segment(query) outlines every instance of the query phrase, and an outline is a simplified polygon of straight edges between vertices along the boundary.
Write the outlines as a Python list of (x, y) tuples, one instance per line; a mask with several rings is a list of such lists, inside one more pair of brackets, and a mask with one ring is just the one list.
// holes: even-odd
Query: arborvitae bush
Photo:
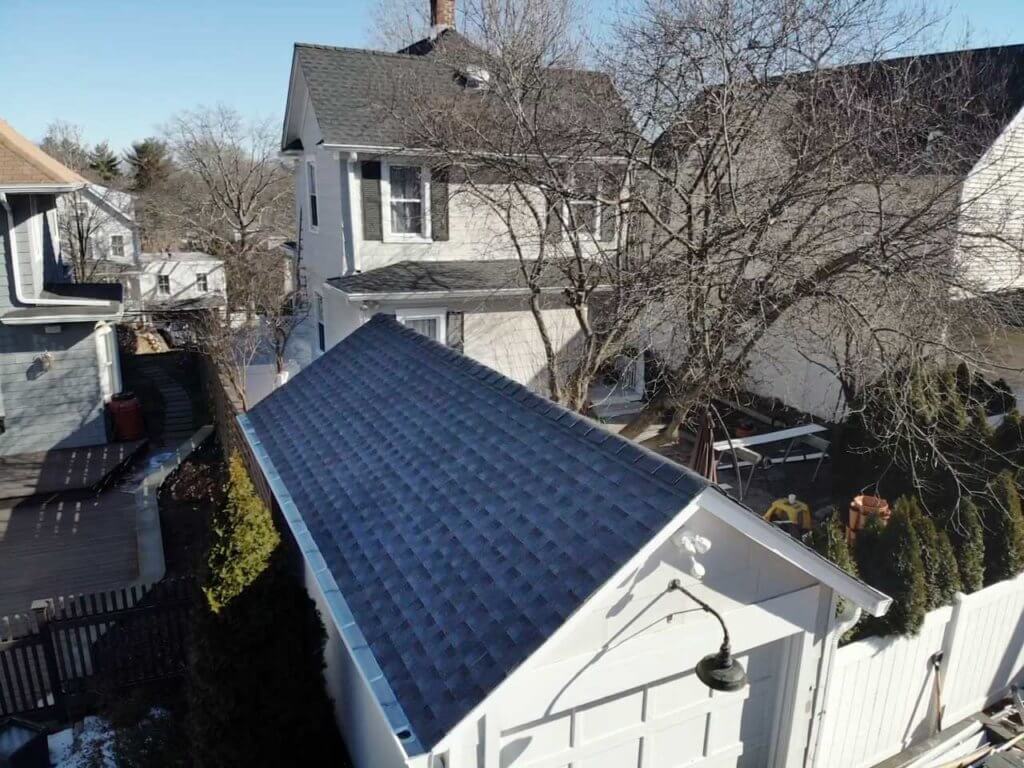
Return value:
[(858, 571), (848, 544), (845, 526), (838, 510), (833, 510), (832, 514), (825, 520), (812, 529), (810, 540), (811, 546), (821, 555), (849, 574), (856, 576)]
[(985, 540), (985, 584), (989, 585), (1015, 576), (1024, 570), (1024, 517), (1014, 473), (1005, 469), (997, 475), (990, 485), (991, 498), (986, 506), (984, 514)]
[(985, 566), (985, 532), (980, 510), (973, 500), (966, 498), (962, 500), (957, 514), (950, 519), (948, 526), (949, 533), (956, 554), (963, 591), (967, 593), (975, 592), (984, 586)]
[(188, 692), (189, 704), (189, 732), (196, 768), (251, 768), (292, 765), (301, 759), (302, 765), (346, 765), (345, 752), (334, 724), (331, 703), (324, 686), (323, 667), (324, 629), (314, 604), (277, 555), (271, 565), (218, 613), (202, 608), (194, 624)]
[(864, 624), (865, 632), (877, 634), (917, 634), (926, 614), (928, 597), (920, 551), (920, 544), (906, 509), (897, 506), (890, 518), (888, 525), (884, 526), (875, 518), (869, 519), (867, 526), (857, 534), (855, 552), (859, 572), (865, 581), (893, 598), (893, 605), (884, 617), (867, 619)]
[(917, 499), (913, 497), (904, 497), (897, 501), (896, 509), (901, 509), (911, 521), (918, 539), (925, 580), (927, 599), (926, 607), (928, 611), (952, 603), (954, 597), (961, 587), (958, 565), (948, 535), (937, 527), (932, 519), (923, 512)]
[(257, 494), (241, 457), (236, 452), (229, 460), (228, 496), (226, 505), (214, 518), (211, 543), (207, 559), (208, 571), (204, 593), (211, 609), (217, 613), (243, 591), (266, 569), (272, 554), (280, 542), (280, 536), (274, 526), (270, 511)]
[(215, 519), (204, 596), (193, 617), (187, 690), (189, 707), (188, 726), (193, 764), (200, 768), (255, 768), (288, 765), (347, 765), (344, 749), (334, 724), (331, 703), (324, 688), (323, 671), (324, 628), (312, 601), (288, 569), (270, 513), (257, 497), (239, 456), (232, 456), (229, 465), (229, 492), (226, 506)]

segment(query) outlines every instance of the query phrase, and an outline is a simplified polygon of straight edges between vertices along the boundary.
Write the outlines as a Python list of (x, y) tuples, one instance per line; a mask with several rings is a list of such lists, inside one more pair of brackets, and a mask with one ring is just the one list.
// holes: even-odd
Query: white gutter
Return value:
[(123, 310), (107, 315), (64, 315), (17, 317), (6, 317), (0, 318), (0, 324), (7, 326), (15, 326), (88, 322), (96, 322), (116, 320), (123, 318)]
[[(342, 293), (351, 301), (388, 301), (425, 300), (455, 298), (480, 298), (528, 295), (530, 288), (453, 290), (445, 291), (421, 291), (386, 293), (349, 293), (325, 280), (326, 284)], [(540, 289), (540, 294), (558, 294), (564, 291), (564, 287), (548, 287)]]
[[(12, 272), (16, 299), (22, 303), (32, 305), (81, 306), (105, 306), (111, 302), (101, 300), (85, 299), (70, 300), (66, 299), (54, 299), (34, 297), (27, 297), (21, 282), (21, 275), (18, 266), (18, 255), (14, 219), (13, 212), (6, 191), (0, 191), (0, 203), (3, 207), (7, 215), (9, 241), (11, 246)], [(35, 187), (33, 189), (40, 190), (43, 188)]]
[(53, 183), (55, 184), (0, 184), (0, 193), (33, 194), (54, 194), (70, 192), (83, 188), (84, 185), (79, 183), (71, 184)]

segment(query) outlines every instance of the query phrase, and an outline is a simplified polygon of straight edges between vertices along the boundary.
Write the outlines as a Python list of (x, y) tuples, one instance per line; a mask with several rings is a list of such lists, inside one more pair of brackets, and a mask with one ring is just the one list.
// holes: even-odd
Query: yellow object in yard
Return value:
[(795, 495), (791, 494), (785, 499), (777, 499), (770, 506), (762, 518), (768, 522), (773, 523), (781, 521), (786, 521), (796, 526), (802, 531), (808, 531), (813, 527), (810, 507), (805, 503), (798, 500)]

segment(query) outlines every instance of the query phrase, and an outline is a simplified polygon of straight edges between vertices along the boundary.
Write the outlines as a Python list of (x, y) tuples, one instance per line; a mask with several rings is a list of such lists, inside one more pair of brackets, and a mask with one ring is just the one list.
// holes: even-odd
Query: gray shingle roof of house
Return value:
[(415, 735), (404, 743), (410, 755), (432, 747), (566, 621), (585, 601), (706, 487), (705, 479), (545, 399), (485, 367), (379, 314), (242, 417), (242, 427), (273, 488), (302, 550), (334, 582), (320, 585), (333, 600), (334, 613), (394, 727), (406, 721)]
[[(313, 108), (324, 142), (330, 145), (395, 148), (413, 147), (417, 144), (411, 115), (419, 114), (428, 99), (432, 100), (430, 109), (438, 109), (455, 99), (470, 98), (477, 102), (487, 94), (467, 93), (457, 68), (433, 56), (325, 46), (299, 43), (295, 47), (295, 57), (308, 89)], [(543, 112), (542, 119), (551, 134), (557, 137), (557, 111), (564, 109), (578, 120), (580, 114), (589, 115), (594, 125), (618, 123), (620, 127), (628, 123), (628, 116), (610, 79), (604, 73), (552, 68), (547, 71), (553, 105)]]
[[(360, 273), (328, 280), (329, 284), (350, 295), (454, 292), (527, 290), (521, 267), (531, 270), (536, 262), (521, 262), (515, 259), (500, 260), (406, 261)], [(553, 289), (563, 288), (568, 284), (566, 278), (554, 265), (543, 268), (538, 280), (539, 287)]]

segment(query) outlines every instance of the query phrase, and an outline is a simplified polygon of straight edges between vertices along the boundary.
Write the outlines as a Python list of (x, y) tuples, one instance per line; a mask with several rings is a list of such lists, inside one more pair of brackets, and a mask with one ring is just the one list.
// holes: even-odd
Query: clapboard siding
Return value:
[[(42, 327), (0, 327), (0, 387), (3, 397), (6, 431), (0, 438), (0, 454), (7, 454), (105, 443), (107, 439), (102, 397), (100, 391), (96, 342), (91, 324), (65, 324), (58, 333), (46, 334)], [(45, 350), (53, 356), (49, 370), (44, 370), (38, 359)]]
[(1024, 245), (1024, 114), (1022, 111), (1008, 126), (972, 170), (964, 185), (963, 194), (965, 213), (963, 230), (995, 235), (984, 237), (962, 237), (960, 244), (960, 256), (965, 266), (966, 275), (977, 291), (1000, 291), (1024, 287), (1024, 266), (1019, 249)]

